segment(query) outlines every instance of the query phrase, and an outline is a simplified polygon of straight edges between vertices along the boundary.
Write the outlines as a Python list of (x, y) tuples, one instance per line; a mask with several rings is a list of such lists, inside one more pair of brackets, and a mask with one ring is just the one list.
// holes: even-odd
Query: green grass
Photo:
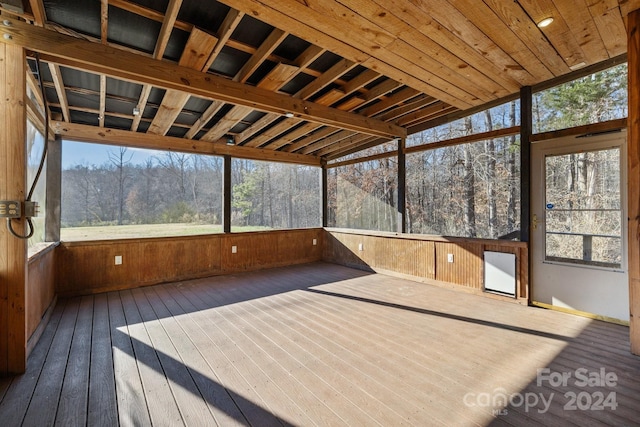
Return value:
[[(101, 226), (81, 227), (70, 227), (61, 229), (61, 241), (99, 240), (153, 237), (185, 236), (207, 234), (222, 233), (222, 225), (197, 224), (187, 223), (174, 223), (170, 224), (152, 224)], [(241, 232), (269, 230), (269, 227), (244, 227), (232, 226), (232, 232)]]

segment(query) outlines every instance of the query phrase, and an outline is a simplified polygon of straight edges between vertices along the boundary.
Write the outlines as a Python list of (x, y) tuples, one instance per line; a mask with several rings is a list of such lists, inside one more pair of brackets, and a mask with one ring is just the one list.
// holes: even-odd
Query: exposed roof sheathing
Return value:
[[(639, 6), (640, 1), (532, 0), (427, 0), (423, 1), (349, 0), (298, 1), (228, 0), (205, 2), (194, 0), (103, 0), (94, 3), (81, 0), (28, 1), (22, 19), (53, 32), (120, 50), (123, 56), (133, 54), (165, 64), (177, 64), (196, 72), (219, 77), (247, 86), (247, 97), (269, 91), (274, 95), (267, 105), (215, 95), (215, 90), (205, 91), (128, 78), (132, 74), (104, 72), (105, 67), (85, 68), (83, 58), (64, 59), (46, 50), (46, 46), (35, 48), (49, 61), (42, 71), (52, 114), (71, 129), (84, 125), (222, 144), (232, 135), (237, 146), (332, 159), (424, 128), (441, 117), (512, 97), (524, 86), (533, 86), (613, 59), (626, 52), (625, 14)], [(294, 117), (286, 117), (282, 95), (288, 97)], [(535, 24), (547, 16), (555, 21), (543, 30)], [(390, 131), (385, 131), (382, 122), (388, 123)], [(333, 117), (344, 119), (344, 127)], [(132, 114), (139, 107), (140, 115)]]

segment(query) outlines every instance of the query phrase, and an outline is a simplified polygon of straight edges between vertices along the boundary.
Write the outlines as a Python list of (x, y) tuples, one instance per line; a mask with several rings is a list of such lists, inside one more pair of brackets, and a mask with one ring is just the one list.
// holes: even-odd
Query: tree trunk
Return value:
[[(473, 163), (473, 159), (471, 151), (471, 146), (468, 144), (463, 144), (464, 167), (463, 184), (464, 182), (463, 197), (464, 225), (466, 237), (476, 237), (475, 199), (475, 180)], [(468, 135), (472, 133), (472, 124), (470, 118), (465, 118), (465, 133)]]
[[(489, 236), (493, 239), (497, 238), (497, 228), (498, 224), (497, 217), (497, 207), (495, 186), (496, 184), (496, 153), (494, 139), (488, 139), (485, 143), (485, 153), (487, 157), (487, 183), (486, 187), (487, 193), (487, 199), (489, 211)], [(492, 120), (490, 110), (485, 110), (485, 119), (487, 126), (487, 131), (492, 131), (493, 129)]]
[[(514, 135), (509, 137), (508, 158), (508, 166), (510, 178), (508, 185), (507, 218), (507, 232), (515, 231), (516, 223), (518, 215), (517, 208), (517, 202), (518, 196), (517, 192), (516, 167), (516, 157), (515, 150), (516, 136)], [(510, 126), (516, 126), (516, 107), (515, 102), (511, 102), (510, 106), (509, 117)]]

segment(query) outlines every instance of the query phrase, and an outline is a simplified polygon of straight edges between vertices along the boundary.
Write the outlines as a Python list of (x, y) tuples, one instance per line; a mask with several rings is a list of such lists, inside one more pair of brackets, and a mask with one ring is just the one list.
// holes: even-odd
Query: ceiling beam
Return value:
[(108, 42), (108, 0), (101, 0), (101, 44), (107, 44)]
[[(201, 71), (206, 72), (211, 66), (225, 45), (230, 39), (233, 32), (242, 19), (244, 14), (239, 12), (232, 8), (227, 14), (224, 19), (218, 30), (218, 41), (210, 54), (208, 59)], [(224, 102), (214, 101), (212, 103), (196, 122), (192, 126), (185, 136), (185, 138), (192, 139), (214, 116), (224, 105)]]
[(182, 0), (170, 0), (165, 15), (153, 54), (154, 58), (161, 58), (168, 44), (180, 8), (182, 4)]
[(100, 75), (100, 93), (99, 118), (99, 127), (104, 127), (105, 114), (106, 106), (106, 75)]
[[(161, 18), (162, 26), (154, 49), (153, 58), (158, 59), (162, 59), (172, 31), (175, 24), (176, 24), (177, 14), (182, 1), (178, 4), (171, 2), (168, 6), (166, 14)], [(132, 123), (131, 130), (135, 132), (138, 128), (151, 92), (152, 86), (145, 84), (142, 88), (138, 102), (136, 106), (138, 108), (139, 114), (135, 115)], [(115, 7), (121, 7), (120, 2), (114, 2), (111, 0), (111, 3), (117, 3)], [(103, 2), (107, 2), (107, 8), (110, 0), (102, 0)], [(106, 39), (103, 34), (103, 44)], [(139, 11), (130, 11), (136, 13)], [(105, 27), (109, 24), (106, 22)], [(104, 16), (104, 9), (103, 11), (103, 18)], [(147, 16), (143, 14), (142, 16)]]
[(389, 31), (370, 25), (360, 29), (356, 23), (347, 23), (349, 19), (363, 19), (336, 1), (314, 2), (300, 2), (293, 0), (282, 0), (278, 2), (268, 2), (264, 0), (220, 0), (221, 2), (246, 13), (252, 13), (254, 17), (275, 27), (286, 28), (291, 33), (315, 43), (351, 61), (377, 71), (395, 80), (463, 109), (469, 108), (479, 103), (480, 99), (449, 83), (437, 74), (424, 68), (418, 67), (414, 62), (399, 54), (398, 50), (391, 47), (394, 37)]
[[(218, 39), (214, 36), (206, 32), (194, 27), (189, 37), (178, 65), (200, 71), (205, 65), (211, 51), (216, 44)], [(171, 90), (167, 90), (152, 122), (148, 130), (149, 133), (164, 135), (168, 132), (189, 99), (189, 94), (182, 91)]]
[(46, 11), (44, 5), (43, 0), (29, 0), (29, 2), (34, 19), (34, 23), (38, 26), (43, 27), (47, 20), (46, 15)]
[[(325, 50), (315, 45), (311, 45), (296, 58), (294, 65), (298, 67), (298, 71), (292, 75), (291, 74), (290, 80), (296, 77), (303, 69), (307, 69), (311, 64), (325, 52)], [(277, 114), (267, 114), (236, 136), (236, 142), (242, 143), (261, 130), (278, 119), (281, 116)]]
[(62, 110), (63, 116), (65, 121), (70, 121), (70, 117), (68, 103), (64, 84), (60, 68), (58, 64), (49, 63), (49, 67), (52, 78), (59, 101)]
[[(264, 61), (279, 45), (289, 34), (279, 29), (274, 29), (252, 56), (236, 74), (232, 80), (245, 83), (255, 71)], [(219, 139), (224, 135), (252, 111), (249, 107), (243, 106), (235, 106), (214, 126), (200, 139), (207, 141), (211, 141)], [(280, 88), (284, 83), (283, 81), (264, 78), (257, 86), (265, 89), (274, 91)]]
[(3, 32), (10, 36), (3, 41), (8, 43), (22, 46), (30, 50), (40, 52), (43, 59), (76, 68), (125, 80), (142, 83), (169, 89), (184, 91), (196, 96), (246, 106), (260, 111), (281, 114), (292, 113), (299, 119), (382, 137), (402, 137), (406, 135), (406, 130), (399, 126), (320, 105), (226, 79), (222, 77), (193, 70), (174, 64), (123, 51), (115, 48), (81, 40), (14, 20), (7, 20), (3, 24)]
[(146, 149), (162, 150), (209, 155), (229, 155), (233, 157), (255, 160), (262, 160), (316, 166), (320, 166), (321, 161), (319, 157), (246, 147), (226, 145), (222, 140), (214, 143), (194, 140), (135, 132), (124, 130), (99, 128), (94, 126), (55, 121), (51, 124), (56, 133), (66, 140), (86, 142)]
[[(235, 106), (200, 139), (210, 141), (220, 138), (225, 134), (252, 111), (250, 108), (242, 106)], [(266, 76), (258, 83), (258, 87), (270, 90), (275, 91), (282, 87), (284, 84), (290, 80), (291, 76), (297, 73), (298, 67), (280, 63)]]

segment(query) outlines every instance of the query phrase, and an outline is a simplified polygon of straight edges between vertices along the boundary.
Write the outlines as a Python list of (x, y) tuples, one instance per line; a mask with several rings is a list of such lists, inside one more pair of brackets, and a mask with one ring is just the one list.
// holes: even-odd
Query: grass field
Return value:
[[(133, 238), (154, 237), (183, 236), (205, 234), (222, 233), (222, 225), (195, 224), (187, 223), (174, 223), (170, 224), (152, 224), (109, 226), (77, 227), (61, 228), (61, 241), (99, 240)], [(240, 227), (234, 226), (231, 231), (236, 232), (269, 230), (269, 227)]]

